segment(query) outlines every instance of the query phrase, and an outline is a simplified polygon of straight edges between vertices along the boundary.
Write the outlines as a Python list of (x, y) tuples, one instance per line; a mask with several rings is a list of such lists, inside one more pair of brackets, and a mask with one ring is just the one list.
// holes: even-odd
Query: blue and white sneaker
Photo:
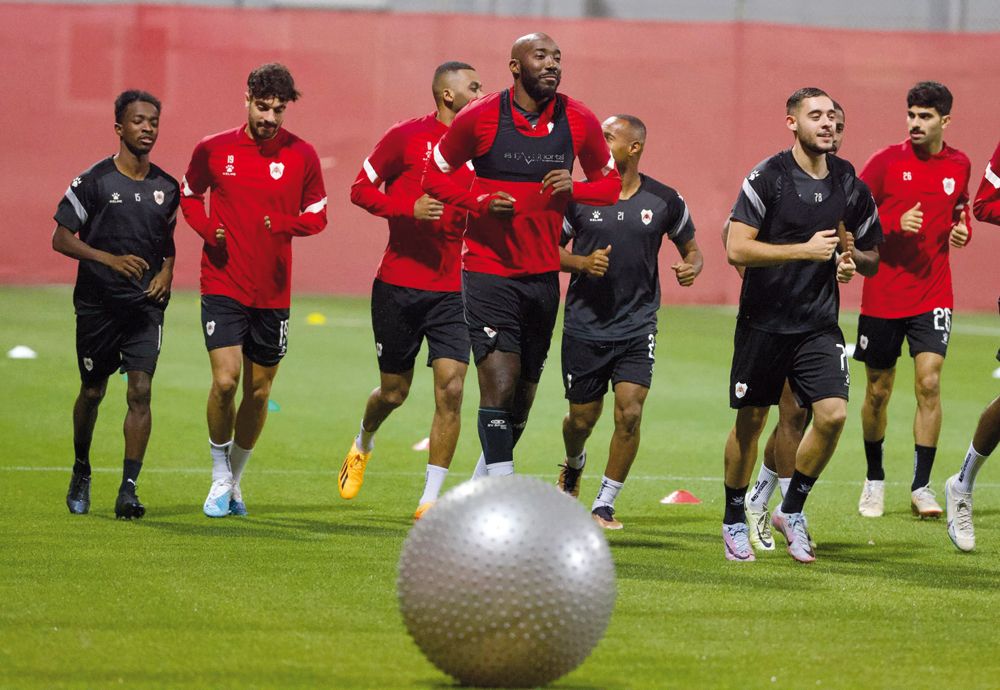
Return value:
[(722, 534), (724, 542), (724, 552), (727, 560), (734, 561), (750, 562), (755, 561), (755, 555), (751, 546), (749, 538), (749, 527), (744, 523), (728, 525), (724, 523), (722, 527)]
[(229, 515), (236, 516), (246, 516), (248, 515), (245, 504), (243, 501), (240, 487), (238, 483), (234, 483), (232, 487), (232, 493), (229, 502)]
[(815, 561), (815, 554), (810, 544), (805, 517), (802, 512), (794, 513), (785, 513), (779, 508), (772, 513), (772, 526), (787, 540), (787, 552), (797, 561), (806, 563)]
[(233, 483), (230, 477), (213, 481), (208, 495), (205, 501), (203, 508), (205, 515), (211, 517), (226, 517), (229, 513), (230, 501), (233, 491)]

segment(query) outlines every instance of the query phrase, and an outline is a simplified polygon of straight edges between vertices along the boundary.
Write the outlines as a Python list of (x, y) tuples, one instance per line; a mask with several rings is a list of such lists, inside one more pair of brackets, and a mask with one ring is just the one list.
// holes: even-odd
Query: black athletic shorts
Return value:
[(468, 328), (465, 323), (461, 292), (430, 291), (393, 285), (377, 279), (373, 282), (371, 304), (372, 323), (380, 372), (391, 374), (402, 374), (413, 369), (423, 338), (427, 338), (428, 348), (427, 367), (436, 359), (446, 358), (465, 363), (469, 362), (470, 342)]
[(267, 309), (247, 307), (231, 297), (217, 295), (201, 295), (202, 326), (207, 350), (240, 345), (245, 356), (258, 365), (266, 367), (276, 366), (286, 354), (289, 323), (289, 309)]
[(738, 324), (735, 333), (730, 385), (731, 408), (772, 406), (779, 403), (786, 378), (800, 406), (809, 407), (814, 402), (828, 398), (841, 398), (847, 400), (850, 380), (849, 366), (843, 334), (838, 326), (806, 333), (788, 334), (770, 333)]
[(655, 355), (655, 334), (642, 335), (627, 339), (614, 341), (598, 341), (583, 339), (564, 333), (561, 350), (563, 381), (566, 399), (575, 404), (587, 404), (601, 399), (607, 393), (609, 380), (613, 387), (621, 382), (638, 384), (648, 389), (651, 385)]
[(538, 383), (545, 364), (558, 312), (560, 294), (558, 271), (512, 278), (482, 273), (463, 271), (463, 295), (466, 321), (469, 330), (475, 362), (479, 363), (495, 350), (519, 354), (521, 359), (521, 380), (532, 383)]
[(873, 369), (892, 369), (901, 355), (904, 337), (908, 341), (910, 358), (922, 352), (933, 352), (945, 357), (950, 337), (952, 309), (948, 308), (937, 308), (911, 317), (891, 319), (860, 315), (858, 325), (858, 336), (854, 354), (854, 358)]
[(140, 304), (130, 309), (119, 311), (96, 311), (77, 314), (76, 343), (79, 370), (82, 382), (89, 387), (96, 386), (121, 367), (123, 371), (143, 371), (154, 375), (161, 344), (164, 315), (163, 310), (151, 305)]

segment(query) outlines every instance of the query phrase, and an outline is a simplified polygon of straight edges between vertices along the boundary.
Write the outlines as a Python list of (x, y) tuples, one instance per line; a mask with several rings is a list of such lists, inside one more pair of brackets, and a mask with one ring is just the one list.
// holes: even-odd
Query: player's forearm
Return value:
[(388, 219), (396, 217), (413, 217), (413, 201), (406, 202), (389, 196), (366, 180), (362, 181), (357, 181), (352, 185), (350, 198), (353, 203), (373, 215)]
[(805, 249), (805, 244), (776, 245), (751, 239), (739, 240), (731, 236), (727, 246), (727, 259), (732, 266), (755, 267), (760, 267), (783, 264), (799, 260), (805, 260), (810, 258)]
[(616, 169), (612, 171), (605, 176), (592, 182), (575, 182), (573, 186), (573, 200), (579, 203), (596, 206), (607, 206), (614, 205), (619, 199), (621, 191), (621, 179)]
[(52, 240), (52, 245), (54, 250), (64, 255), (77, 260), (89, 260), (107, 265), (111, 255), (88, 245), (64, 226), (58, 226), (54, 232)]
[(560, 271), (570, 273), (581, 273), (585, 271), (585, 264), (587, 257), (576, 255), (568, 251), (564, 247), (560, 246), (559, 250), (560, 256)]
[(982, 196), (977, 196), (973, 204), (973, 215), (979, 221), (997, 225), (1000, 225), (1000, 193), (994, 197)]
[(293, 216), (282, 214), (270, 214), (268, 217), (271, 223), (271, 232), (276, 233), (288, 234), (294, 236), (309, 236), (317, 234), (327, 226), (327, 216), (325, 205), (320, 211), (312, 212), (305, 212), (298, 216)]
[(444, 203), (459, 207), (480, 215), (484, 214), (489, 202), (489, 195), (483, 195), (482, 198), (455, 183), (449, 175), (439, 170), (433, 160), (429, 160), (423, 174), (422, 181), (422, 188), (427, 194)]
[(206, 213), (204, 195), (194, 195), (192, 196), (183, 196), (180, 200), (180, 204), (183, 215), (188, 224), (208, 243), (214, 245), (216, 228), (210, 216)]
[(855, 263), (857, 272), (865, 277), (873, 277), (878, 271), (880, 259), (877, 247), (871, 250), (863, 251), (855, 249), (852, 252), (852, 258)]
[(172, 281), (175, 262), (175, 256), (169, 256), (164, 258), (160, 273), (168, 282)]
[(693, 249), (685, 253), (682, 258), (683, 262), (691, 266), (696, 276), (700, 274), (703, 268), (704, 259), (700, 249)]

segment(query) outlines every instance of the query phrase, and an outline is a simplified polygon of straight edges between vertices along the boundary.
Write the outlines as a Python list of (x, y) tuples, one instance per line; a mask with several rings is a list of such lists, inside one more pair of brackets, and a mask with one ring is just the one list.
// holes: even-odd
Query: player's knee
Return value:
[(100, 385), (96, 386), (81, 386), (79, 398), (86, 406), (93, 408), (100, 405), (106, 393), (106, 385)]
[(631, 435), (638, 433), (640, 428), (642, 413), (642, 406), (637, 403), (631, 403), (621, 407), (616, 407), (616, 430)]
[(880, 408), (887, 406), (892, 390), (891, 386), (880, 380), (869, 380), (866, 389), (866, 400), (871, 407)]
[(404, 403), (408, 396), (409, 392), (409, 387), (404, 385), (391, 388), (382, 388), (380, 394), (380, 398), (383, 404), (393, 409), (400, 407)]
[(598, 418), (598, 414), (588, 410), (586, 411), (578, 411), (567, 413), (564, 422), (571, 432), (578, 434), (584, 433), (589, 434), (596, 425)]
[(940, 393), (940, 375), (936, 372), (918, 377), (916, 384), (916, 393), (918, 400), (924, 403), (934, 403), (939, 399)]
[(229, 403), (234, 400), (238, 389), (238, 378), (226, 375), (213, 377), (211, 395), (225, 403)]
[(438, 408), (443, 411), (456, 413), (460, 411), (463, 399), (464, 384), (462, 378), (457, 376), (448, 381), (442, 386), (436, 388), (436, 395)]
[(151, 382), (147, 380), (141, 381), (130, 381), (126, 395), (127, 399), (127, 403), (130, 409), (145, 409), (149, 407), (151, 400)]
[(835, 436), (840, 434), (846, 424), (847, 414), (846, 404), (816, 412), (813, 423), (818, 432), (826, 436)]

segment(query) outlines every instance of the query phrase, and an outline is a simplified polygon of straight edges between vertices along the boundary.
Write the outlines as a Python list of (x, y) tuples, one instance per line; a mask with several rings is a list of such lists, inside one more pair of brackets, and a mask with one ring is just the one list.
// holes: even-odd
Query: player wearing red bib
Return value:
[(865, 363), (867, 383), (862, 412), (863, 435), (868, 468), (858, 512), (865, 517), (880, 517), (884, 510), (883, 446), (887, 422), (887, 408), (894, 386), (896, 363), (905, 337), (914, 361), (917, 407), (914, 424), (914, 474), (911, 486), (911, 510), (921, 517), (939, 517), (942, 511), (928, 485), (941, 426), (940, 378), (950, 336), (953, 302), (949, 249), (965, 247), (970, 235), (967, 210), (970, 167), (968, 156), (944, 143), (943, 134), (951, 120), (952, 95), (944, 85), (934, 82), (919, 82), (907, 94), (907, 123), (910, 133), (907, 141), (875, 151), (859, 175), (871, 187), (885, 230), (886, 241), (880, 249), (881, 267), (876, 275), (865, 278), (854, 358)]

